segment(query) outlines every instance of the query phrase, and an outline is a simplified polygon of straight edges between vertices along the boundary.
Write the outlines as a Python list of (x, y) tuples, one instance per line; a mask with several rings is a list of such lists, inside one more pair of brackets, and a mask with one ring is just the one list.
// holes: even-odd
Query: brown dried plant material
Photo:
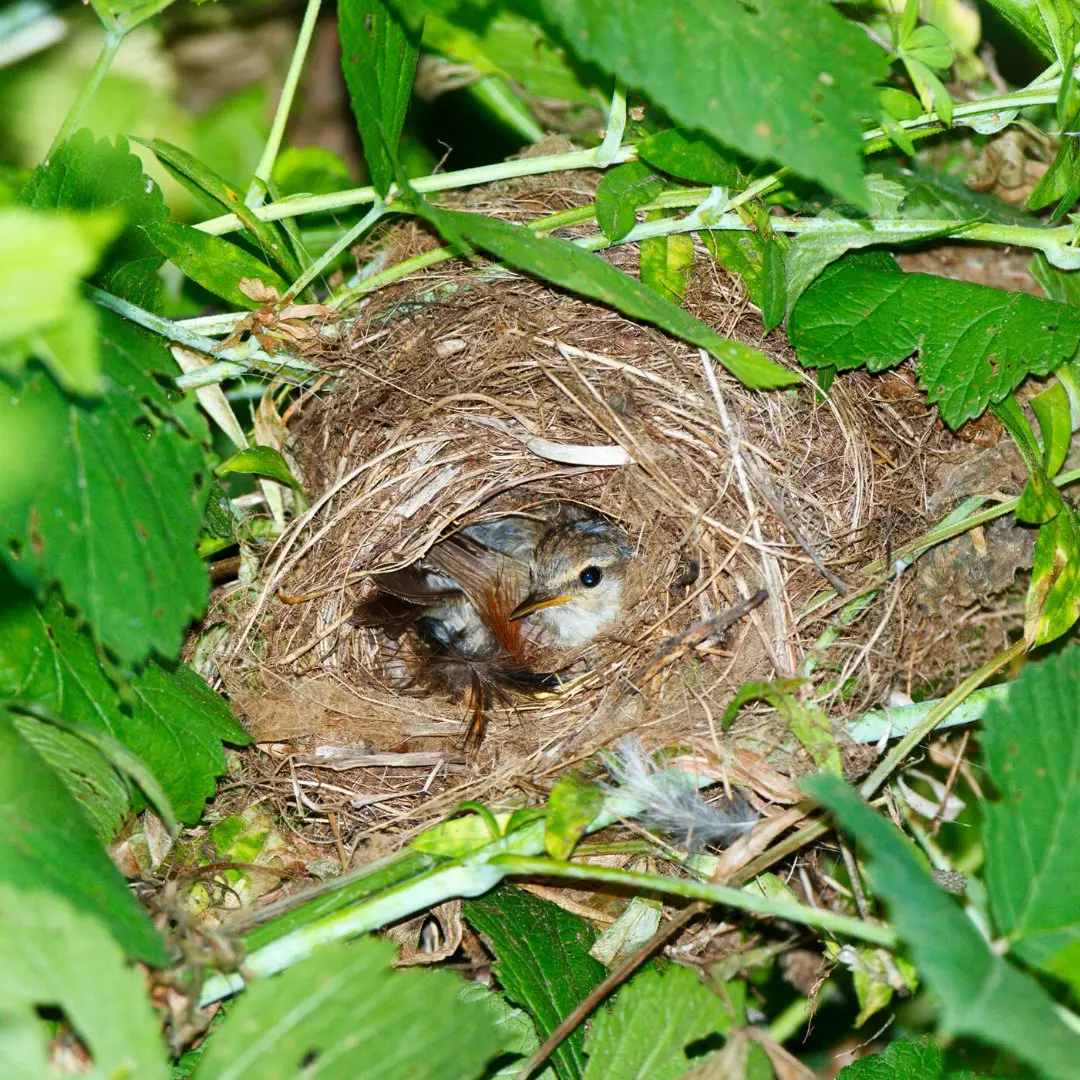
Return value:
[[(349, 821), (354, 843), (365, 844), (377, 828), (406, 835), (470, 797), (520, 805), (546, 791), (562, 771), (629, 730), (643, 732), (649, 744), (689, 745), (726, 764), (766, 807), (795, 800), (791, 781), (813, 765), (770, 709), (747, 707), (726, 734), (718, 726), (725, 707), (742, 682), (795, 676), (824, 623), (801, 613), (809, 599), (928, 527), (927, 474), (973, 452), (934, 423), (934, 415), (881, 391), (882, 381), (858, 373), (839, 378), (825, 398), (808, 379), (796, 390), (766, 394), (749, 391), (695, 349), (621, 316), (495, 266), (463, 262), (442, 265), (376, 294), (316, 357), (339, 378), (292, 412), (292, 447), (312, 502), (265, 559), (259, 580), (219, 596), (229, 633), (218, 654), (223, 675), (262, 738), (346, 744), (342, 729), (374, 750), (441, 754), (445, 769), (360, 770), (337, 777), (370, 797), (387, 790), (420, 794), (372, 804)], [(488, 739), (464, 772), (455, 771), (469, 709), (417, 678), (415, 643), (348, 627), (349, 614), (371, 592), (370, 575), (408, 565), (441, 537), (464, 524), (558, 499), (581, 502), (623, 523), (634, 547), (635, 598), (618, 633), (581, 651), (561, 691), (511, 699), (490, 710)], [(934, 639), (905, 579), (839, 635), (805, 692), (832, 714), (854, 712), (951, 671), (969, 656)], [(712, 327), (796, 367), (777, 334), (767, 339), (739, 284), (716, 267), (701, 250), (687, 306)], [(523, 221), (581, 198), (577, 176), (536, 179), (466, 199), (467, 204)], [(392, 263), (438, 243), (408, 222), (378, 240)], [(679, 638), (761, 589), (767, 599), (725, 632)], [(657, 663), (671, 639), (689, 643), (670, 663)], [(621, 248), (610, 258), (632, 271), (636, 252)]]

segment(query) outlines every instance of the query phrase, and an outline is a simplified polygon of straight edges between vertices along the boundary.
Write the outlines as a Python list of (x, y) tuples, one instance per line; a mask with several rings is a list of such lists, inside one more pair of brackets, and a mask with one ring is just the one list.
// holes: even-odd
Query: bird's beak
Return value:
[(511, 612), (509, 621), (517, 621), (537, 611), (565, 603), (572, 598), (568, 595), (558, 595), (550, 597), (538, 597), (534, 594), (528, 597)]

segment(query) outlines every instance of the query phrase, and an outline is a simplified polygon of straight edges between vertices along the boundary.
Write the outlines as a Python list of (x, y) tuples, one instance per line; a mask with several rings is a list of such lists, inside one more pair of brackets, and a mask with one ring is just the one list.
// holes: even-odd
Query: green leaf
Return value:
[(302, 488), (279, 451), (269, 446), (255, 445), (241, 449), (222, 462), (214, 471), (218, 477), (232, 472), (254, 474), (272, 479), (298, 491)]
[(113, 314), (102, 310), (100, 354), (107, 392), (100, 401), (83, 405), (70, 401), (46, 372), (33, 373), (16, 391), (0, 395), (0, 459), (14, 464), (0, 473), (0, 555), (18, 579), (35, 584), (39, 591), (58, 580), (68, 601), (86, 617), (99, 637), (125, 663), (139, 663), (152, 649), (167, 657), (177, 655), (187, 625), (202, 612), (209, 586), (208, 577), (195, 552), (205, 502), (203, 444), (207, 437), (205, 425), (192, 400), (173, 401), (156, 376), (171, 377), (177, 370), (160, 340)]
[(934, 883), (907, 841), (891, 824), (872, 810), (839, 778), (821, 775), (803, 781), (804, 790), (833, 813), (840, 825), (855, 835), (873, 858), (869, 879), (876, 893), (885, 900), (898, 934), (908, 945), (920, 977), (932, 988), (941, 1006), (941, 1027), (951, 1034), (966, 1035), (1013, 1053), (1053, 1080), (1068, 1080), (1075, 1075), (1080, 1039), (1057, 1015), (1055, 1003), (1039, 984), (995, 954), (956, 901)]
[(1000, 797), (985, 804), (986, 880), (996, 931), (1007, 939), (1014, 954), (1078, 988), (1080, 984), (1080, 837), (1067, 823), (1080, 819), (1080, 777), (1074, 764), (1080, 759), (1080, 648), (1074, 644), (1039, 662), (1026, 665), (1002, 702), (992, 704), (984, 716), (983, 750), (986, 769)]
[[(639, 245), (640, 276), (643, 283), (663, 297), (681, 305), (686, 296), (694, 261), (694, 243), (692, 235), (687, 232), (645, 238)], [(656, 211), (649, 214), (647, 220), (659, 220), (670, 216), (670, 212)]]
[(843, 1068), (837, 1076), (837, 1080), (942, 1080), (945, 1075), (944, 1055), (931, 1035), (925, 1035), (916, 1041), (906, 1038), (896, 1039), (883, 1052), (862, 1058)]
[(662, 971), (654, 965), (639, 972), (617, 995), (613, 1006), (604, 1008), (594, 1017), (585, 1047), (589, 1058), (584, 1080), (672, 1080), (683, 1075), (692, 1063), (684, 1052), (688, 1045), (726, 1031), (738, 1021), (732, 1010), (733, 1000), (728, 1002), (703, 984), (693, 969), (674, 965)]
[(932, 403), (937, 403), (944, 421), (955, 429), (1013, 391), (1028, 374), (1045, 375), (1076, 353), (1080, 338), (1080, 312), (1042, 298), (921, 274), (904, 274), (895, 264), (876, 255), (869, 260), (848, 258), (827, 268), (805, 292), (789, 319), (789, 335), (801, 363), (808, 367), (834, 366), (841, 371), (863, 366), (876, 372), (896, 365), (918, 350), (920, 382)]
[[(42, 1067), (39, 1072), (24, 1075), (41, 1077), (58, 1075), (46, 1063), (46, 1047), (55, 1033), (54, 1024), (40, 1015), (39, 1010), (60, 1010), (85, 1046), (96, 1077), (137, 1077), (141, 1080), (164, 1080), (170, 1075), (156, 1017), (148, 999), (142, 974), (126, 963), (122, 951), (96, 918), (79, 910), (61, 896), (39, 890), (22, 890), (0, 883), (0, 1001), (3, 1013), (14, 1013), (30, 1020), (25, 1033), (36, 1045)], [(5, 1055), (5, 1075), (13, 1080), (11, 1060)], [(9, 1018), (0, 1014), (0, 1041)]]
[(662, 917), (663, 909), (660, 901), (634, 895), (630, 903), (614, 922), (601, 933), (590, 950), (590, 955), (610, 969), (626, 960), (649, 941), (657, 931)]
[(576, 773), (570, 772), (565, 775), (555, 784), (548, 798), (545, 820), (545, 845), (548, 853), (553, 859), (565, 860), (569, 858), (580, 838), (601, 809), (604, 799), (604, 792), (598, 785), (589, 782)]
[(0, 372), (18, 375), (31, 355), (36, 355), (46, 362), (55, 378), (72, 393), (91, 396), (101, 393), (101, 380), (96, 347), (96, 322), (92, 306), (80, 294), (80, 281), (99, 261), (102, 253), (121, 228), (119, 216), (109, 211), (90, 214), (36, 212), (27, 208), (12, 206), (0, 210)]
[(901, 54), (906, 58), (914, 59), (931, 68), (938, 69), (948, 69), (955, 59), (953, 50), (948, 38), (940, 29), (931, 25), (921, 25), (902, 38), (901, 45)]
[(1080, 524), (1072, 507), (1063, 503), (1053, 519), (1041, 525), (1036, 542), (1031, 580), (1025, 606), (1025, 637), (1033, 646), (1047, 643), (1068, 632), (1080, 617)]
[[(1055, 202), (1059, 203), (1049, 218), (1050, 223), (1056, 223), (1073, 207), (1080, 195), (1080, 140), (1073, 136), (1065, 135), (1049, 168), (1035, 185), (1025, 205), (1031, 210), (1040, 210)], [(1080, 122), (1080, 114), (1074, 114), (1066, 123), (1068, 129), (1075, 129), (1075, 125)]]
[(417, 210), (447, 237), (459, 236), (484, 249), (518, 269), (611, 306), (629, 316), (656, 325), (674, 335), (709, 351), (724, 367), (750, 388), (765, 389), (793, 385), (799, 379), (754, 349), (722, 338), (705, 324), (591, 252), (560, 238), (536, 236), (531, 230), (485, 216), (438, 209), (425, 203)]
[(609, 240), (614, 242), (622, 239), (635, 226), (637, 208), (655, 199), (664, 189), (664, 183), (646, 164), (636, 161), (630, 161), (606, 172), (598, 184), (596, 195), (596, 215), (599, 226)]
[(254, 309), (261, 305), (236, 287), (241, 279), (258, 279), (284, 296), (289, 284), (261, 260), (226, 240), (180, 223), (165, 222), (145, 227), (145, 231), (158, 250), (185, 274), (199, 285), (237, 307)]
[(716, 231), (708, 230), (698, 234), (714, 258), (725, 270), (742, 278), (750, 301), (760, 307), (762, 303), (762, 285), (765, 239), (759, 231)]
[(35, 170), (21, 196), (24, 203), (35, 208), (96, 212), (109, 210), (122, 216), (125, 226), (91, 280), (96, 286), (146, 309), (161, 313), (165, 303), (164, 287), (158, 273), (164, 259), (144, 233), (142, 227), (167, 220), (168, 213), (157, 185), (143, 172), (142, 165), (123, 136), (117, 136), (113, 145), (107, 139), (95, 140), (88, 130), (78, 131)]
[(384, 0), (351, 0), (339, 10), (339, 29), (342, 51), (342, 66), (353, 112), (364, 148), (365, 160), (376, 191), (385, 196), (394, 179), (393, 163), (410, 97), (418, 54), (419, 35), (407, 29), (389, 9)]
[(191, 824), (199, 820), (206, 799), (215, 793), (215, 778), (227, 770), (221, 740), (243, 745), (251, 739), (234, 718), (224, 700), (183, 663), (170, 670), (151, 659), (139, 673), (128, 675), (121, 691), (103, 668), (89, 638), (63, 610), (58, 601), (52, 598), (41, 611), (29, 603), (7, 605), (0, 610), (0, 696), (36, 703), (89, 730), (107, 733), (134, 752), (156, 777), (178, 816)]
[(669, 129), (650, 136), (637, 144), (638, 156), (660, 171), (682, 179), (712, 186), (732, 186), (740, 179), (737, 160), (733, 154), (715, 145), (712, 140), (699, 134), (691, 135), (677, 129)]
[(784, 319), (787, 308), (787, 285), (784, 253), (779, 240), (775, 235), (766, 240), (762, 271), (762, 316), (766, 334), (775, 328)]
[[(477, 1005), (485, 1011), (501, 1040), (501, 1047), (505, 1055), (513, 1055), (513, 1059), (496, 1070), (484, 1072), (484, 1080), (513, 1080), (520, 1072), (523, 1061), (532, 1055), (539, 1047), (539, 1041), (534, 1024), (525, 1011), (511, 1006), (502, 994), (492, 990), (481, 983), (462, 981), (459, 991), (459, 998), (464, 1002)], [(537, 1080), (554, 1080), (555, 1074), (550, 1068), (546, 1068), (537, 1075)], [(499, 1061), (505, 1060), (501, 1055)]]
[(504, 1044), (484, 1007), (459, 999), (460, 979), (448, 971), (393, 970), (393, 944), (371, 937), (322, 951), (278, 975), (252, 983), (216, 1031), (194, 1074), (194, 1080), (290, 1080), (308, 1074), (327, 1080), (470, 1080), (483, 1074), (485, 1066)]
[(862, 175), (862, 119), (877, 112), (875, 85), (885, 76), (886, 56), (860, 29), (819, 0), (766, 0), (751, 7), (734, 0), (715, 0), (674, 19), (667, 0), (629, 0), (616, 6), (605, 0), (542, 0), (542, 5), (580, 55), (599, 64), (663, 108), (680, 127), (701, 131), (753, 158), (780, 162), (852, 202), (867, 205)]
[(905, 167), (886, 162), (880, 166), (882, 176), (901, 185), (907, 192), (901, 206), (901, 216), (916, 219), (958, 219), (962, 221), (977, 219), (1005, 224), (1031, 225), (1031, 216), (990, 194), (970, 190), (960, 178), (930, 168), (917, 166)]
[(211, 206), (220, 207), (227, 212), (234, 214), (255, 240), (264, 256), (279, 268), (292, 280), (300, 275), (301, 268), (278, 223), (260, 221), (235, 188), (188, 152), (164, 140), (136, 138), (135, 141), (148, 148), (176, 179), (196, 195), (205, 198)]
[(1043, 464), (1048, 477), (1053, 477), (1060, 471), (1067, 455), (1072, 435), (1071, 412), (1068, 394), (1061, 383), (1055, 382), (1051, 387), (1031, 399), (1030, 405), (1039, 423), (1042, 440)]
[(66, 899), (80, 911), (101, 921), (127, 954), (157, 966), (165, 966), (167, 954), (160, 936), (101, 846), (89, 822), (58, 777), (18, 733), (11, 712), (0, 707), (0, 882), (22, 892), (42, 889)]
[(1055, 52), (1052, 40), (1039, 10), (1040, 4), (1039, 0), (988, 0), (989, 4), (995, 9), (1022, 34), (1028, 38), (1042, 54), (1051, 59), (1055, 59)]
[[(520, 889), (503, 886), (481, 899), (465, 901), (463, 908), (466, 919), (484, 937), (495, 956), (494, 972), (509, 998), (528, 1009), (544, 1039), (604, 977), (607, 971), (588, 952), (595, 936), (591, 928), (579, 918)], [(581, 1076), (585, 1068), (584, 1033), (579, 1026), (554, 1052), (550, 1061), (560, 1080), (572, 1080)]]
[(889, 115), (900, 120), (913, 120), (922, 115), (923, 110), (920, 102), (913, 95), (897, 89), (887, 88), (879, 91), (879, 102)]

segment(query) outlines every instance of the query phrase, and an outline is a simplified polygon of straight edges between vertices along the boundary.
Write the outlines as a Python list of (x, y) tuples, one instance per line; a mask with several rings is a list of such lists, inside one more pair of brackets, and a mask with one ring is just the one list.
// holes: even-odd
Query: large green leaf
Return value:
[(518, 269), (608, 305), (635, 319), (649, 322), (686, 341), (708, 350), (724, 367), (749, 387), (762, 389), (793, 385), (799, 378), (750, 347), (724, 339), (707, 325), (595, 254), (557, 237), (539, 237), (529, 229), (481, 215), (438, 209), (426, 203), (417, 207), (449, 240), (463, 239), (488, 251)]
[(974, 1079), (974, 1074), (967, 1072), (951, 1072), (946, 1076), (944, 1054), (931, 1036), (925, 1035), (916, 1041), (908, 1038), (900, 1038), (891, 1043), (883, 1052), (867, 1056), (843, 1068), (836, 1080), (963, 1080)]
[(326, 950), (278, 975), (252, 983), (213, 1036), (195, 1072), (194, 1080), (287, 1080), (308, 1075), (325, 1080), (470, 1080), (481, 1075), (485, 1066), (505, 1045), (484, 1006), (460, 1000), (460, 978), (448, 972), (392, 969), (393, 945), (384, 939), (368, 938)]
[(40, 1015), (39, 1010), (60, 1010), (78, 1035), (94, 1068), (93, 1077), (109, 1078), (130, 1077), (140, 1080), (164, 1080), (170, 1075), (156, 1017), (148, 999), (141, 974), (126, 963), (123, 953), (98, 920), (80, 910), (61, 896), (39, 890), (22, 890), (0, 883), (0, 1001), (5, 1015), (0, 1014), (0, 1040), (13, 1015), (23, 1019), (22, 1061), (15, 1061), (4, 1052), (4, 1074), (7, 1080), (58, 1075), (47, 1063), (47, 1046), (55, 1033), (53, 1023)]
[[(528, 1009), (544, 1039), (607, 974), (603, 966), (588, 954), (596, 934), (584, 921), (549, 902), (514, 887), (502, 887), (481, 899), (466, 901), (463, 914), (484, 938), (495, 955), (495, 972), (508, 997)], [(581, 1077), (585, 1068), (584, 1033), (580, 1026), (564, 1040), (550, 1058), (559, 1080)]]
[(342, 51), (342, 66), (354, 115), (356, 119), (364, 149), (365, 160), (376, 190), (384, 196), (395, 178), (393, 163), (410, 97), (419, 49), (419, 35), (403, 25), (383, 0), (348, 0), (338, 8), (339, 29)]
[(102, 641), (126, 664), (141, 661), (152, 649), (167, 657), (177, 655), (187, 624), (201, 613), (209, 588), (208, 575), (195, 554), (205, 500), (203, 443), (207, 436), (205, 424), (191, 400), (173, 398), (156, 377), (174, 375), (176, 368), (160, 340), (105, 310), (100, 313), (100, 352), (106, 390), (101, 400), (88, 403), (70, 401), (47, 373), (38, 370), (11, 392), (0, 395), (0, 503), (0, 556), (20, 579), (43, 589), (58, 580), (68, 601), (84, 615)]
[(1075, 1078), (1080, 1052), (1080, 1036), (1059, 1018), (1054, 1001), (1038, 983), (996, 955), (954, 898), (935, 884), (905, 840), (892, 824), (869, 808), (842, 780), (822, 774), (804, 781), (804, 790), (832, 811), (840, 826), (853, 833), (871, 855), (870, 880), (875, 892), (885, 900), (898, 934), (908, 945), (920, 977), (932, 988), (941, 1007), (941, 1026), (950, 1033), (969, 1036), (1011, 1052), (1054, 1080)]
[(128, 677), (123, 688), (116, 687), (102, 666), (92, 643), (53, 597), (42, 610), (27, 602), (0, 607), (0, 696), (40, 705), (70, 720), (73, 724), (108, 733), (134, 752), (151, 769), (180, 819), (192, 824), (200, 818), (206, 799), (215, 793), (215, 778), (227, 769), (221, 740), (243, 745), (251, 740), (243, 728), (233, 717), (225, 700), (213, 691), (187, 666), (179, 663), (171, 671), (153, 660)]
[(886, 73), (886, 54), (823, 0), (760, 0), (751, 7), (737, 0), (694, 0), (673, 11), (667, 0), (542, 0), (542, 6), (581, 56), (600, 65), (646, 95), (686, 129), (699, 129), (755, 159), (780, 162), (857, 204), (868, 204), (862, 172), (862, 120), (878, 112), (875, 85)]
[(263, 261), (226, 240), (180, 223), (165, 222), (145, 227), (147, 234), (158, 250), (185, 274), (204, 288), (235, 306), (243, 308), (259, 308), (260, 302), (252, 299), (237, 287), (241, 279), (261, 280), (266, 286), (274, 288), (283, 296), (289, 284)]
[(875, 372), (897, 365), (918, 350), (919, 381), (948, 424), (954, 428), (982, 412), (989, 404), (1000, 402), (1030, 374), (1045, 375), (1074, 355), (1080, 342), (1080, 312), (1053, 301), (929, 275), (902, 273), (890, 256), (874, 255), (847, 258), (825, 269), (799, 300), (789, 320), (789, 335), (801, 363), (809, 367), (836, 367), (839, 371), (864, 366)]
[(44, 890), (65, 897), (75, 908), (100, 920), (128, 955), (162, 967), (167, 959), (163, 942), (99, 842), (90, 823), (58, 777), (20, 735), (8, 710), (0, 707), (0, 882), (21, 891)]
[(1004, 701), (989, 707), (984, 720), (983, 744), (987, 771), (1001, 798), (985, 805), (987, 882), (996, 929), (1022, 958), (1080, 987), (1080, 831), (1075, 827), (1080, 818), (1080, 648), (1073, 644), (1055, 656), (1026, 667)]
[(1037, 47), (1039, 51), (1049, 58), (1054, 58), (1055, 50), (1049, 29), (1040, 9), (1053, 6), (1055, 0), (988, 0), (991, 6)]
[(742, 986), (725, 987), (725, 999), (703, 984), (693, 969), (675, 965), (663, 971), (653, 965), (638, 973), (617, 995), (613, 1005), (603, 1009), (594, 1017), (585, 1045), (588, 1061), (584, 1080), (672, 1080), (683, 1075), (694, 1064), (684, 1053), (688, 1045), (724, 1032), (745, 1019), (735, 1014), (736, 1000), (744, 995)]
[(168, 213), (157, 185), (144, 173), (139, 159), (130, 152), (127, 140), (118, 135), (113, 145), (107, 139), (95, 140), (89, 131), (83, 130), (76, 133), (35, 170), (21, 197), (31, 207), (85, 211), (112, 210), (122, 215), (126, 226), (91, 280), (101, 288), (151, 311), (163, 311), (165, 295), (158, 271), (164, 260), (141, 227), (168, 220)]

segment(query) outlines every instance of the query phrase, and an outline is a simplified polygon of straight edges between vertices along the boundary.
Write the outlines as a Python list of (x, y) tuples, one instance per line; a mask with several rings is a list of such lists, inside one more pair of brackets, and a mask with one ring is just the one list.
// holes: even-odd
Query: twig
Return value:
[(948, 797), (951, 793), (961, 766), (970, 736), (970, 729), (966, 729), (963, 734), (960, 744), (946, 780), (944, 789), (938, 809), (930, 825), (929, 830), (930, 836), (935, 836), (939, 830), (946, 810)]
[(591, 991), (553, 1031), (517, 1074), (516, 1080), (528, 1080), (548, 1059), (561, 1044), (592, 1012), (597, 1006), (672, 937), (695, 917), (708, 910), (709, 905), (700, 901), (691, 904), (670, 919), (642, 946)]

